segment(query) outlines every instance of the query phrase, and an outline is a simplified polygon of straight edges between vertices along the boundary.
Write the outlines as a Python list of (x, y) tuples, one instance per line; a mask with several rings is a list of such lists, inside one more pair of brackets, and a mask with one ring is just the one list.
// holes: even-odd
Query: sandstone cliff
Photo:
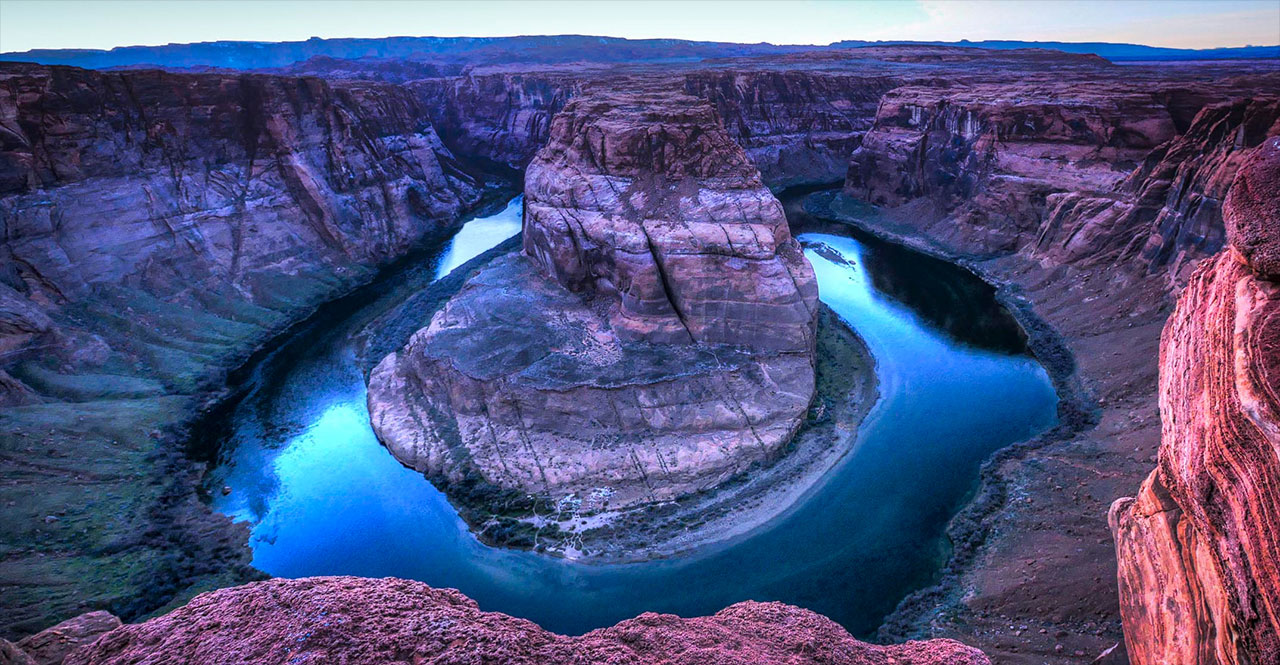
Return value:
[(1176, 127), (1165, 105), (1153, 94), (1108, 82), (1054, 86), (1044, 79), (1033, 78), (1021, 83), (978, 83), (946, 82), (936, 85), (910, 85), (890, 91), (882, 99), (875, 123), (852, 158), (844, 191), (855, 197), (890, 208), (921, 198), (951, 216), (952, 223), (936, 230), (983, 252), (1006, 252), (1018, 250), (1035, 231), (1047, 195), (1064, 191), (1106, 191), (1118, 183), (1154, 147), (1176, 136)]
[(692, 72), (684, 77), (685, 92), (712, 101), (730, 136), (741, 145), (766, 182), (773, 188), (802, 184), (830, 183), (843, 179), (848, 169), (848, 158), (860, 144), (863, 135), (871, 127), (880, 99), (884, 93), (900, 84), (897, 76), (827, 72), (748, 70)]
[(393, 86), (254, 75), (181, 75), (150, 71), (106, 73), (5, 63), (0, 69), (0, 401), (1, 500), (7, 505), (0, 537), (8, 554), (0, 564), (0, 614), (5, 634), (29, 633), (91, 606), (106, 607), (129, 619), (163, 604), (197, 578), (218, 576), (220, 585), (251, 577), (243, 532), (201, 504), (195, 492), (199, 469), (182, 452), (183, 429), (226, 374), (263, 341), (322, 301), (370, 277), (376, 268), (447, 229), (480, 197), (481, 185), (440, 142), (416, 96)]
[[(188, 76), (149, 72), (103, 74), (70, 69), (7, 66), (0, 81), (0, 114), (5, 140), (0, 156), (0, 218), (5, 285), (48, 313), (84, 312), (76, 325), (148, 366), (149, 377), (174, 382), (181, 368), (165, 365), (164, 353), (199, 355), (198, 349), (173, 350), (172, 330), (195, 346), (212, 345), (176, 308), (193, 309), (226, 320), (225, 326), (259, 323), (317, 301), (371, 266), (389, 261), (449, 224), (479, 196), (479, 185), (441, 144), (413, 95), (385, 85), (334, 86), (320, 80), (253, 76)], [(106, 299), (140, 311), (119, 330), (100, 320), (119, 316), (93, 307)]]
[(67, 665), (153, 664), (179, 662), (195, 665), (262, 665), (304, 662), (383, 664), (414, 662), (448, 664), (489, 663), (553, 665), (587, 663), (626, 665), (726, 665), (738, 663), (805, 665), (869, 665), (887, 663), (910, 665), (990, 665), (982, 653), (947, 639), (881, 647), (857, 641), (835, 623), (815, 613), (779, 603), (742, 602), (708, 617), (688, 618), (649, 613), (574, 638), (550, 633), (526, 620), (479, 610), (475, 602), (456, 591), (403, 580), (330, 577), (270, 581), (203, 594), (182, 608), (142, 624), (119, 628), (66, 659)]
[[(1112, 79), (1057, 81), (1035, 76), (1019, 83), (953, 81), (900, 87), (885, 94), (874, 124), (851, 159), (845, 193), (889, 208), (911, 203), (913, 223), (944, 244), (963, 247), (966, 253), (999, 255), (1022, 251), (1053, 265), (1115, 264), (1137, 273), (1178, 270), (1222, 247), (1221, 202), (1240, 153), (1280, 130), (1275, 97), (1244, 97), (1275, 78), (1193, 85), (1156, 81), (1135, 85)], [(1212, 105), (1213, 100), (1234, 96), (1241, 99)]]
[(1202, 109), (1183, 132), (1152, 150), (1133, 171), (1111, 191), (1100, 194), (1086, 191), (1051, 194), (1046, 199), (1047, 212), (1032, 253), (1056, 264), (1110, 263), (1125, 271), (1142, 272), (1166, 271), (1181, 281), (1199, 259), (1217, 252), (1226, 239), (1222, 219), (1222, 203), (1242, 157), (1268, 137), (1280, 134), (1280, 100), (1260, 96), (1213, 104)]
[(1165, 329), (1161, 347), (1160, 404), (1163, 425), (1158, 467), (1145, 481), (1137, 497), (1117, 500), (1109, 514), (1119, 562), (1121, 609), (1130, 659), (1136, 665), (1260, 665), (1280, 660), (1280, 444), (1280, 138), (1271, 138), (1252, 153), (1232, 184), (1224, 206), (1230, 247), (1196, 269)]
[(800, 426), (814, 393), (814, 339), (818, 291), (813, 273), (789, 230), (781, 207), (705, 101), (670, 93), (588, 95), (572, 100), (554, 120), (549, 144), (531, 162), (526, 177), (524, 253), (499, 260), (472, 279), (403, 350), (384, 359), (370, 377), (369, 403), (375, 430), (397, 459), (457, 488), (478, 479), (495, 487), (540, 495), (579, 511), (616, 510), (708, 489), (755, 464), (771, 461)]

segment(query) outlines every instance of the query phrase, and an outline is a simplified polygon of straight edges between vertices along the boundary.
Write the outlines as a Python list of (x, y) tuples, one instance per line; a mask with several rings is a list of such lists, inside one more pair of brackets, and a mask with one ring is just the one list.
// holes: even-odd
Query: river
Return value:
[(576, 634), (651, 610), (701, 616), (742, 600), (780, 600), (824, 613), (858, 635), (869, 635), (906, 594), (933, 582), (948, 554), (945, 525), (973, 492), (982, 460), (998, 449), (1054, 425), (1057, 399), (1046, 372), (1027, 351), (1024, 337), (987, 284), (958, 267), (867, 236), (847, 226), (808, 217), (797, 204), (800, 193), (786, 199), (789, 218), (817, 275), (821, 299), (864, 338), (876, 360), (881, 398), (863, 424), (850, 451), (817, 487), (788, 512), (748, 537), (706, 548), (681, 559), (606, 565), (575, 562), (527, 552), (487, 547), (476, 540), (443, 495), (420, 475), (396, 462), (377, 441), (368, 423), (364, 380), (351, 338), (377, 312), (520, 231), (520, 199), (498, 213), (470, 221), (399, 286), (373, 295), (338, 320), (322, 320), (303, 327), (249, 369), (245, 396), (225, 414), (217, 462), (205, 479), (215, 508), (250, 525), (255, 567), (275, 576), (347, 575), (404, 577), (462, 590), (486, 609), (528, 618), (553, 631)]

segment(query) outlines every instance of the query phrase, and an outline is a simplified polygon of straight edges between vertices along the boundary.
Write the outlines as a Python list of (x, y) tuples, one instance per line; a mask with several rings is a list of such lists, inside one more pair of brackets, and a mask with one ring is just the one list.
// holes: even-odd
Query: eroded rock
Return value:
[(120, 620), (110, 613), (103, 611), (95, 611), (72, 618), (24, 639), (17, 643), (17, 647), (29, 655), (36, 665), (61, 665), (71, 653), (83, 646), (91, 644), (101, 636), (121, 626)]
[(202, 594), (183, 607), (146, 623), (122, 627), (67, 660), (68, 665), (141, 665), (180, 662), (190, 665), (221, 665), (311, 662), (379, 664), (428, 662), (441, 664), (488, 663), (551, 665), (589, 663), (624, 665), (722, 665), (748, 663), (763, 665), (877, 665), (890, 662), (917, 665), (989, 665), (988, 659), (976, 650), (950, 640), (931, 640), (882, 647), (857, 641), (836, 623), (812, 612), (780, 603), (742, 602), (708, 617), (686, 618), (652, 612), (575, 638), (551, 633), (526, 620), (479, 610), (475, 602), (457, 591), (405, 580), (332, 577), (268, 581)]
[(674, 93), (604, 94), (575, 99), (553, 121), (550, 144), (531, 162), (526, 180), (524, 255), (507, 255), (474, 277), (403, 350), (384, 359), (370, 376), (369, 404), (375, 430), (397, 459), (460, 490), (477, 479), (493, 487), (570, 502), (579, 510), (619, 509), (712, 488), (755, 464), (771, 461), (800, 426), (815, 390), (813, 362), (817, 290), (813, 272), (789, 231), (783, 211), (706, 102)]
[(1273, 262), (1280, 248), (1280, 215), (1275, 203), (1280, 194), (1280, 139), (1270, 139), (1254, 151), (1235, 179), (1226, 203), (1230, 248), (1196, 269), (1165, 329), (1161, 348), (1160, 401), (1163, 426), (1158, 465), (1135, 499), (1121, 499), (1112, 506), (1110, 520), (1117, 544), (1122, 614), (1130, 659), (1136, 665), (1225, 664), (1258, 665), (1280, 661), (1280, 455), (1280, 282)]

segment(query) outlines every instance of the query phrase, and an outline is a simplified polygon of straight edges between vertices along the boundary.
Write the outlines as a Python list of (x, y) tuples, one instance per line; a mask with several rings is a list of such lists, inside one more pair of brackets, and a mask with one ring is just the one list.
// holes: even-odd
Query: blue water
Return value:
[[(650, 610), (689, 615), (709, 614), (739, 600), (780, 600), (823, 612), (857, 634), (871, 633), (904, 595), (931, 582), (946, 555), (945, 525), (975, 486), (979, 463), (994, 450), (1042, 431), (1055, 422), (1056, 396), (1041, 365), (1006, 340), (1022, 339), (985, 284), (958, 269), (829, 225), (799, 235), (818, 278), (821, 299), (858, 331), (876, 358), (881, 396), (846, 458), (798, 506), (755, 534), (681, 559), (601, 566), (484, 546), (471, 535), (444, 496), (418, 474), (399, 465), (379, 444), (368, 425), (364, 382), (349, 341), (361, 316), (304, 330), (259, 365), (246, 398), (231, 413), (218, 467), (209, 474), (210, 488), (231, 487), (229, 496), (213, 491), (215, 508), (250, 524), (255, 567), (285, 577), (337, 574), (405, 577), (463, 590), (485, 609), (526, 617), (557, 632), (578, 633)], [(519, 201), (497, 215), (469, 222), (443, 250), (432, 273), (436, 278), (519, 231)], [(368, 306), (381, 309), (405, 294), (393, 290)]]

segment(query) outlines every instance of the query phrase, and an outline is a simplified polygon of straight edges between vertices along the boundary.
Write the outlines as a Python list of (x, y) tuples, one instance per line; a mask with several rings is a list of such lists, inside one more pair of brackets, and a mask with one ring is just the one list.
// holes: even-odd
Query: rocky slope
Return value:
[(947, 639), (881, 647), (857, 641), (834, 622), (811, 612), (779, 603), (741, 602), (708, 617), (688, 618), (650, 613), (575, 638), (549, 633), (529, 621), (479, 610), (474, 601), (456, 591), (404, 580), (330, 577), (270, 581), (203, 594), (186, 606), (149, 622), (119, 628), (71, 655), (66, 665), (142, 664), (180, 662), (196, 665), (344, 662), (372, 665), (408, 662), (542, 664), (594, 663), (652, 665), (756, 663), (760, 664), (867, 665), (889, 663), (908, 665), (988, 665), (982, 653)]
[(879, 205), (896, 206), (921, 198), (950, 213), (961, 242), (995, 252), (1016, 250), (1034, 230), (1047, 194), (1064, 191), (1106, 191), (1115, 185), (1152, 149), (1175, 136), (1176, 127), (1165, 105), (1151, 93), (1116, 84), (1079, 84), (1049, 88), (1044, 80), (1033, 80), (1021, 84), (993, 83), (906, 86), (893, 90), (882, 99), (874, 125), (852, 157), (845, 188), (850, 195)]
[(181, 452), (182, 427), (256, 346), (322, 301), (367, 278), (382, 265), (447, 228), (481, 196), (481, 185), (442, 144), (415, 96), (393, 86), (252, 75), (180, 75), (157, 72), (99, 73), (69, 68), (6, 64), (0, 68), (0, 404), (0, 466), (4, 474), (0, 614), (6, 634), (29, 632), (89, 606), (108, 607), (127, 618), (161, 605), (195, 579), (231, 581), (249, 576), (243, 533), (200, 503), (194, 491), (198, 470)]
[[(1124, 650), (1116, 596), (1114, 559), (1103, 515), (1112, 498), (1126, 494), (1148, 471), (1160, 439), (1155, 394), (1159, 333), (1189, 266), (1223, 238), (1220, 202), (1245, 150), (1277, 131), (1270, 85), (1275, 74), (1170, 85), (1163, 70), (1126, 69), (1130, 92), (1145, 89), (1160, 101), (1149, 108), (1175, 134), (1133, 163), (1097, 163), (1087, 155), (1096, 150), (1120, 155), (1115, 146), (1076, 144), (1087, 124), (1026, 119), (1026, 127), (1066, 127), (1062, 160), (1028, 149), (1040, 139), (987, 131), (978, 114), (965, 140), (964, 114), (948, 109), (956, 133), (941, 120), (931, 121), (935, 134), (910, 127), (910, 111), (895, 111), (883, 131), (873, 126), (853, 167), (871, 158), (893, 165), (890, 179), (864, 179), (852, 170), (848, 183), (855, 194), (882, 195), (892, 206), (862, 225), (965, 263), (999, 285), (1032, 332), (1037, 353), (1059, 385), (1063, 426), (1043, 437), (1001, 451), (987, 464), (978, 496), (951, 524), (956, 550), (939, 586), (906, 599), (882, 630), (883, 637), (949, 636), (975, 643), (1000, 663), (1074, 662), (1107, 654), (1101, 662), (1123, 662)], [(1104, 83), (1066, 79), (1056, 84), (1047, 81), (1009, 100), (1025, 109), (1060, 100), (1069, 109), (1090, 108), (1082, 92)]]
[(1160, 400), (1163, 428), (1158, 468), (1147, 478), (1137, 497), (1117, 500), (1109, 514), (1119, 560), (1120, 602), (1130, 659), (1135, 665), (1213, 663), (1237, 665), (1271, 663), (1280, 659), (1280, 458), (1280, 265), (1280, 138), (1272, 138), (1255, 151), (1236, 177), (1225, 202), (1229, 248), (1196, 269), (1165, 329), (1161, 347)]
[(711, 488), (753, 465), (772, 460), (797, 431), (813, 397), (817, 289), (813, 272), (790, 233), (781, 207), (705, 101), (669, 92), (592, 95), (576, 98), (553, 120), (550, 140), (526, 171), (524, 253), (499, 260), (471, 280), (401, 352), (386, 357), (370, 376), (369, 402), (375, 430), (397, 459), (455, 487), (476, 482), (543, 497), (578, 510), (623, 509)]

